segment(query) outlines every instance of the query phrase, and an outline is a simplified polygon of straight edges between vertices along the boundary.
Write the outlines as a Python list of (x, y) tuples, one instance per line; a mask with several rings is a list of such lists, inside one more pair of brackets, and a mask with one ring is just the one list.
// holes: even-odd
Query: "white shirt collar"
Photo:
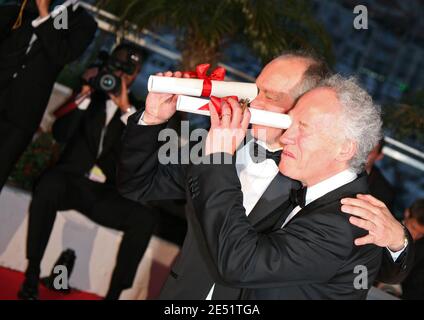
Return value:
[(106, 125), (108, 125), (114, 116), (116, 112), (117, 112), (119, 107), (118, 107), (112, 99), (110, 99), (106, 101)]
[(270, 148), (264, 141), (255, 139), (253, 138), (252, 140), (256, 141), (256, 143), (266, 149), (271, 152), (275, 152), (283, 149), (283, 147), (281, 147), (274, 149)]
[(343, 171), (314, 185), (307, 188), (306, 194), (305, 205), (307, 205), (312, 202), (330, 192), (342, 186), (351, 182), (357, 178), (357, 174), (351, 169), (347, 169)]
[(270, 177), (274, 177), (278, 172), (278, 167), (273, 159), (265, 159), (264, 161), (257, 163), (252, 160), (249, 149), (251, 144), (254, 143), (255, 139), (250, 139), (244, 146), (237, 151), (236, 160), (236, 167), (238, 172), (242, 171), (246, 171), (249, 175), (254, 176), (264, 177), (265, 178)]

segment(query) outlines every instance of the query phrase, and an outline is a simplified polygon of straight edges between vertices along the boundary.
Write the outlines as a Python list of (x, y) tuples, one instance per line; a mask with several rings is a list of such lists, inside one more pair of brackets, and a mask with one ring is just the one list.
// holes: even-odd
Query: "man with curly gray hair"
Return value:
[[(341, 199), (367, 192), (367, 175), (362, 172), (368, 153), (381, 138), (381, 125), (380, 110), (372, 101), (371, 97), (351, 78), (346, 78), (336, 75), (322, 81), (317, 87), (304, 94), (289, 113), (293, 123), (280, 139), (283, 147), (279, 168), (281, 174), (301, 182), (303, 188), (291, 192), (289, 207), (277, 208), (274, 213), (281, 216), (278, 224), (264, 232), (259, 232), (253, 228), (246, 216), (243, 206), (243, 196), (234, 165), (203, 164), (191, 167), (188, 171), (189, 189), (196, 214), (217, 270), (222, 279), (230, 285), (246, 289), (243, 296), (249, 299), (364, 299), (379, 271), (383, 249), (375, 245), (356, 246), (353, 241), (358, 237), (365, 236), (367, 231), (350, 223), (349, 216), (341, 212)], [(222, 119), (211, 109), (211, 127), (206, 144), (206, 154), (223, 153), (234, 154), (238, 146), (236, 142), (231, 150), (221, 144), (208, 143), (215, 134), (224, 135), (227, 140), (241, 142), (240, 130), (247, 130), (250, 115), (249, 111), (242, 112), (238, 101), (230, 100), (222, 105)]]
[[(280, 161), (280, 169), (286, 170), (295, 162), (297, 168), (293, 168), (297, 173), (291, 172), (289, 176), (310, 185), (316, 180), (320, 180), (342, 169), (350, 169), (357, 174), (363, 171), (369, 153), (382, 137), (381, 131), (382, 125), (380, 108), (374, 104), (369, 94), (359, 86), (354, 78), (344, 78), (339, 75), (334, 75), (320, 82), (317, 88), (305, 94), (299, 101), (291, 113), (294, 119), (301, 118), (300, 122), (293, 125), (282, 137), (282, 142), (286, 147), (283, 153), (284, 161)], [(302, 181), (302, 175), (307, 175), (309, 182)], [(309, 142), (307, 146), (302, 143), (305, 136)], [(305, 120), (311, 118), (312, 124)], [(310, 138), (314, 138), (319, 141), (311, 141)], [(321, 108), (316, 106), (323, 104)]]
[(378, 143), (382, 137), (381, 129), (382, 125), (380, 107), (374, 104), (370, 95), (358, 85), (355, 78), (343, 79), (340, 75), (335, 75), (322, 81), (319, 85), (321, 87), (330, 87), (337, 95), (342, 109), (341, 120), (341, 125), (343, 128), (345, 138), (356, 142), (356, 153), (350, 161), (350, 167), (358, 173), (363, 171), (369, 153)]

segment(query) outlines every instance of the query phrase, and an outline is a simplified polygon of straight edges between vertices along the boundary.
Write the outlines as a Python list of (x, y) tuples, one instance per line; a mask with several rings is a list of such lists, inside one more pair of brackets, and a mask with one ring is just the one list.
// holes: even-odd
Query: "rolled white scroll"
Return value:
[[(204, 80), (202, 79), (182, 78), (155, 76), (150, 76), (148, 82), (148, 92), (188, 95), (198, 97), (202, 95)], [(252, 100), (258, 95), (258, 89), (255, 83), (232, 82), (228, 81), (219, 81), (211, 80), (211, 95), (217, 97), (236, 96), (240, 99), (247, 99)]]
[[(260, 125), (282, 129), (286, 129), (290, 127), (292, 121), (289, 115), (256, 109), (254, 108), (249, 108), (251, 115), (250, 123)], [(198, 110), (205, 105), (209, 103), (209, 99), (205, 99), (199, 98), (180, 95), (178, 98), (177, 103), (176, 109), (180, 111), (210, 116), (209, 110)]]

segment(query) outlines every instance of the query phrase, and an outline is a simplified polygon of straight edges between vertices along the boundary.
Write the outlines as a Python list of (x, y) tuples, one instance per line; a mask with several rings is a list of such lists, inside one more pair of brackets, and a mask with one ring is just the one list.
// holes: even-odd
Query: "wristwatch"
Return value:
[(392, 251), (388, 246), (387, 248), (390, 252), (395, 253), (397, 253), (404, 250), (407, 247), (409, 243), (409, 235), (408, 231), (406, 227), (402, 222), (401, 224), (404, 232), (403, 233), (403, 247), (395, 251)]
[(398, 252), (403, 250), (408, 246), (409, 242), (409, 234), (407, 229), (403, 222), (401, 224), (404, 232), (403, 233), (403, 247), (400, 249), (395, 252)]
[(402, 249), (401, 250), (405, 249), (408, 246), (409, 242), (409, 236), (408, 238), (409, 234), (408, 231), (405, 225), (403, 223), (402, 226), (404, 230), (404, 245)]

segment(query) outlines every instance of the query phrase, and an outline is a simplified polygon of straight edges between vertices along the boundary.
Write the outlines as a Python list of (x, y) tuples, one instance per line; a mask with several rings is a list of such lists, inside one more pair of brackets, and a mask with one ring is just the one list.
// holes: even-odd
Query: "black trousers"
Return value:
[(29, 116), (26, 111), (30, 107), (36, 107), (27, 101), (26, 105), (20, 105), (16, 103), (16, 95), (25, 96), (25, 91), (16, 83), (12, 83), (6, 88), (0, 87), (0, 176), (0, 193), (14, 167), (30, 143), (40, 124), (44, 112), (47, 105), (47, 101), (44, 107), (31, 113), (30, 119), (26, 118)]
[(56, 168), (49, 171), (44, 174), (35, 188), (30, 206), (27, 242), (27, 257), (30, 262), (36, 262), (40, 263), (45, 251), (54, 223), (57, 211), (73, 209), (77, 210), (93, 221), (103, 226), (123, 231), (124, 233), (120, 246), (109, 290), (113, 287), (123, 289), (131, 287), (140, 261), (145, 251), (156, 224), (156, 214), (152, 209), (122, 197), (113, 186), (94, 182), (84, 177), (75, 176)]
[(33, 136), (34, 132), (30, 132), (22, 129), (15, 125), (11, 123), (5, 118), (0, 111), (0, 137), (3, 137), (0, 141), (0, 193), (16, 163), (24, 152), (27, 147), (31, 141)]

